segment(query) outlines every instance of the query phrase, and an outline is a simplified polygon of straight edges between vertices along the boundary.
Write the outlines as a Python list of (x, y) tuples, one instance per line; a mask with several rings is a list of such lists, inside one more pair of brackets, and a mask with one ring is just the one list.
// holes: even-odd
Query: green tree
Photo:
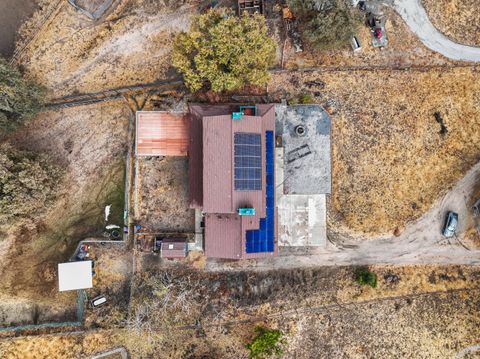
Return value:
[(350, 42), (362, 21), (362, 15), (358, 9), (353, 9), (342, 0), (288, 0), (293, 11), (300, 21), (300, 25), (304, 39), (313, 47), (322, 50), (328, 50), (347, 46)]
[(275, 43), (268, 35), (264, 16), (258, 15), (237, 17), (231, 11), (225, 10), (212, 9), (205, 13), (194, 18), (189, 33), (183, 32), (178, 34), (175, 39), (172, 58), (173, 64), (183, 76), (185, 84), (192, 91), (197, 91), (206, 85), (215, 92), (238, 89), (247, 84), (262, 85), (268, 83), (270, 77), (267, 68), (274, 63), (275, 55)]
[(283, 348), (287, 341), (283, 338), (284, 334), (279, 330), (275, 330), (266, 328), (258, 325), (255, 329), (257, 335), (251, 342), (246, 345), (246, 347), (250, 352), (250, 359), (260, 359), (267, 358), (273, 355), (281, 355), (283, 352)]
[(376, 273), (372, 272), (367, 269), (362, 269), (356, 272), (356, 282), (361, 285), (368, 285), (373, 288), (377, 288), (377, 277)]
[(63, 172), (59, 166), (53, 164), (44, 156), (17, 150), (7, 144), (2, 144), (0, 147), (0, 224), (4, 224), (15, 218), (24, 217), (31, 217), (40, 215), (45, 211), (46, 207), (55, 197), (55, 193), (61, 180)]
[(13, 130), (22, 123), (35, 115), (43, 107), (45, 93), (44, 89), (40, 86), (23, 78), (20, 72), (14, 67), (8, 64), (6, 60), (0, 57), (0, 131), (5, 133)]

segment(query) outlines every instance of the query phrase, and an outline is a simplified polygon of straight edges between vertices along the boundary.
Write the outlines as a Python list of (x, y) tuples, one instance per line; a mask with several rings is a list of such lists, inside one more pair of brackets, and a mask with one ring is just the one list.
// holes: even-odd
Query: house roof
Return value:
[[(191, 207), (202, 208), (205, 214), (205, 252), (207, 256), (233, 259), (271, 255), (272, 253), (263, 253), (247, 254), (245, 241), (246, 231), (259, 229), (260, 218), (266, 217), (266, 154), (265, 147), (267, 131), (273, 132), (275, 127), (275, 111), (273, 105), (257, 105), (257, 116), (244, 116), (239, 120), (232, 120), (232, 112), (239, 110), (238, 105), (207, 106), (203, 105), (191, 105), (190, 110), (190, 127), (193, 129), (189, 147), (189, 166)], [(261, 136), (261, 153), (262, 183), (261, 190), (245, 190), (239, 191), (234, 189), (234, 133), (253, 133)], [(237, 216), (237, 210), (242, 207), (255, 208), (255, 216)]]
[(189, 126), (189, 121), (184, 113), (176, 113), (156, 111), (138, 111), (136, 117), (137, 117), (136, 136), (136, 152), (137, 156), (186, 156), (190, 137)]
[(79, 261), (75, 262), (59, 263), (58, 265), (58, 269), (59, 291), (63, 291), (83, 289), (92, 288), (93, 284), (92, 279), (92, 261)]

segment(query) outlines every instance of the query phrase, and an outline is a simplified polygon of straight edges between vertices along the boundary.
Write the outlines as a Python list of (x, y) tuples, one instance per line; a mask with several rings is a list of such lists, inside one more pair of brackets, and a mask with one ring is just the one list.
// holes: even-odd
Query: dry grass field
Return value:
[(80, 111), (76, 108), (45, 112), (41, 114), (11, 138), (17, 145), (30, 151), (46, 153), (66, 170), (66, 176), (61, 188), (58, 199), (43, 218), (32, 218), (2, 230), (7, 234), (0, 252), (2, 276), (0, 286), (2, 294), (36, 299), (45, 302), (55, 303), (66, 296), (60, 296), (57, 291), (56, 264), (69, 259), (79, 240), (87, 236), (101, 235), (104, 222), (104, 205), (112, 204), (112, 216), (123, 218), (123, 198), (124, 166), (128, 120), (128, 111), (123, 103), (110, 103), (86, 106)]
[[(318, 72), (299, 74), (276, 74), (269, 89), (274, 96), (288, 98), (300, 93), (313, 94), (316, 102), (330, 105), (336, 112), (332, 115), (333, 173), (333, 187), (330, 216), (330, 225), (348, 227), (354, 231), (373, 234), (390, 233), (397, 227), (401, 228), (409, 221), (417, 218), (430, 208), (436, 199), (445, 192), (479, 160), (480, 150), (480, 109), (477, 98), (480, 88), (478, 68), (458, 68), (421, 71), (352, 71)], [(439, 112), (447, 128), (447, 134), (440, 134), (440, 124), (435, 120), (434, 112)]]
[[(354, 280), (355, 268), (324, 268), (320, 270), (297, 270), (256, 273), (208, 273), (177, 267), (176, 271), (151, 268), (149, 272), (138, 274), (131, 308), (132, 318), (129, 331), (121, 329), (93, 331), (82, 334), (19, 338), (0, 342), (1, 358), (61, 358), (84, 357), (107, 348), (125, 346), (133, 358), (247, 358), (247, 353), (243, 345), (252, 338), (254, 326), (260, 324), (280, 329), (286, 334), (287, 342), (284, 358), (396, 358), (401, 357), (420, 358), (450, 358), (467, 346), (475, 344), (480, 334), (478, 287), (479, 267), (445, 267), (437, 266), (391, 267), (372, 267), (378, 276), (378, 288), (360, 287)], [(195, 329), (195, 319), (200, 321)]]
[(480, 5), (478, 0), (421, 0), (434, 26), (451, 39), (462, 44), (476, 46), (480, 46)]

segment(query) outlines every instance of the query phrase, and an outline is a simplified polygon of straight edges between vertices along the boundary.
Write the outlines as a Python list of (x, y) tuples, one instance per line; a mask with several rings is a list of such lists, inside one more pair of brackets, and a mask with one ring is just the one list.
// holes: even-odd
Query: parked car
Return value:
[(107, 300), (105, 296), (103, 294), (92, 299), (91, 302), (92, 307), (96, 308), (97, 307), (101, 306), (107, 303)]
[(450, 211), (449, 211), (446, 218), (445, 223), (443, 230), (443, 235), (446, 237), (451, 237), (455, 234), (458, 224), (458, 214), (454, 212)]

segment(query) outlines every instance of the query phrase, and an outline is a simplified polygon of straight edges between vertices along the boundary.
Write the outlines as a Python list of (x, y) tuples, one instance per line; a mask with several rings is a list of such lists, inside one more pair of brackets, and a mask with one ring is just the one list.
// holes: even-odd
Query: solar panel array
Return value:
[(262, 189), (261, 151), (261, 135), (253, 133), (234, 133), (234, 188), (239, 191), (260, 190)]
[(266, 131), (266, 217), (260, 219), (260, 228), (257, 230), (250, 230), (246, 231), (246, 253), (273, 252), (274, 250), (275, 226), (275, 210), (274, 195), (275, 191), (274, 176), (274, 138), (273, 131)]

